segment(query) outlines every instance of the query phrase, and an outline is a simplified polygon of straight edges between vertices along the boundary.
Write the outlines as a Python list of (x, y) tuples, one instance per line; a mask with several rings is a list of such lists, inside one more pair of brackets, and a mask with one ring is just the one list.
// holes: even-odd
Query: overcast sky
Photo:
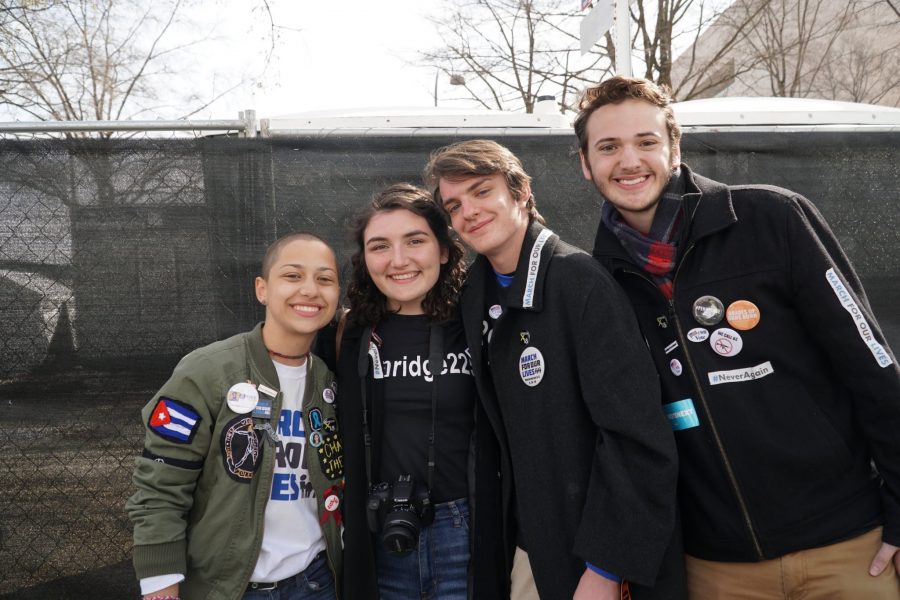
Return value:
[[(439, 2), (423, 0), (391, 0), (387, 2), (348, 0), (327, 3), (309, 0), (276, 0), (269, 2), (279, 31), (274, 54), (260, 79), (261, 64), (270, 42), (268, 18), (259, 7), (251, 12), (247, 7), (250, 2), (238, 0), (220, 0), (214, 3), (218, 9), (217, 42), (198, 47), (198, 60), (209, 61), (210, 67), (223, 74), (223, 79), (243, 72), (252, 83), (243, 86), (212, 107), (210, 117), (233, 118), (238, 110), (254, 108), (260, 118), (300, 112), (355, 107), (412, 106), (433, 106), (435, 71), (414, 66), (417, 51), (433, 47), (437, 33), (425, 15), (439, 6)], [(448, 81), (439, 80), (439, 96), (452, 93)]]
[[(334, 109), (376, 107), (426, 107), (434, 105), (435, 70), (418, 66), (418, 52), (441, 46), (436, 29), (428, 18), (447, 10), (448, 2), (441, 0), (348, 0), (325, 2), (318, 0), (268, 0), (277, 29), (275, 51), (263, 73), (262, 60), (270, 48), (271, 30), (264, 0), (196, 0), (185, 16), (196, 25), (186, 33), (195, 37), (197, 29), (214, 26), (217, 41), (197, 47), (197, 60), (209, 65), (209, 71), (222, 74), (220, 80), (233, 80), (242, 73), (249, 82), (200, 115), (206, 118), (233, 118), (240, 109), (255, 109), (260, 118), (303, 112)], [(460, 101), (461, 94), (444, 75), (438, 79), (438, 98), (440, 106), (478, 107), (474, 100)], [(725, 7), (733, 0), (711, 0), (710, 7)], [(580, 6), (580, 0), (568, 0), (576, 11)]]
[[(447, 75), (437, 76), (436, 69), (421, 67), (419, 53), (442, 46), (437, 30), (428, 18), (448, 10), (449, 0), (345, 0), (325, 3), (320, 0), (158, 0), (156, 17), (164, 22), (173, 3), (182, 5), (178, 20), (168, 32), (158, 50), (165, 46), (167, 61), (153, 63), (145, 82), (152, 95), (133, 98), (124, 117), (133, 119), (189, 117), (235, 119), (239, 110), (255, 109), (259, 119), (312, 111), (388, 107), (401, 108), (434, 106), (435, 82), (440, 107), (478, 108), (476, 101), (459, 99), (466, 93), (450, 84)], [(159, 28), (142, 25), (143, 47), (150, 47)], [(220, 95), (220, 99), (201, 111), (191, 114), (191, 110)], [(134, 23), (128, 15), (121, 17), (120, 27), (124, 32)], [(567, 0), (576, 11), (581, 0)], [(712, 0), (726, 5), (729, 0)], [(265, 7), (271, 7), (271, 19)]]

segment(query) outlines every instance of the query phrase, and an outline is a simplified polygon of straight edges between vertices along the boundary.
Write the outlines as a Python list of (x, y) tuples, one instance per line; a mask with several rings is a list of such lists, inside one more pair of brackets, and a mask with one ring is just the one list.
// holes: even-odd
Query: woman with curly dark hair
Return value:
[[(468, 351), (456, 301), (465, 275), (463, 247), (452, 236), (445, 216), (427, 191), (409, 184), (395, 184), (378, 193), (356, 218), (353, 233), (356, 244), (348, 293), (350, 307), (338, 357), (338, 419), (343, 432), (346, 486), (343, 501), (346, 597), (388, 600), (426, 597), (441, 600), (503, 597), (507, 578), (498, 542), (501, 538), (497, 445), (480, 413)], [(478, 513), (472, 492), (478, 490)]]

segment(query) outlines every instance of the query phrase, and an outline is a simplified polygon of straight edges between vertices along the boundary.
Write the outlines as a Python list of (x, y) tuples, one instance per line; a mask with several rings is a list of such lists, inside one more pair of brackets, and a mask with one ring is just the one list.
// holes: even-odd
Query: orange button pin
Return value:
[(757, 306), (752, 302), (745, 300), (737, 300), (729, 305), (726, 311), (726, 320), (734, 329), (744, 331), (752, 329), (757, 326), (760, 320), (760, 312)]

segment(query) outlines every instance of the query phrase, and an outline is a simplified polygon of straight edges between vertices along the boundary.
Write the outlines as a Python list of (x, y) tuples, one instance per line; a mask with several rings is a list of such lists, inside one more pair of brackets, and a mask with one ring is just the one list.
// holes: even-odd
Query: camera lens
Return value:
[(385, 520), (382, 539), (384, 548), (387, 552), (401, 556), (409, 554), (416, 546), (421, 525), (420, 520), (413, 510), (397, 510), (388, 514)]

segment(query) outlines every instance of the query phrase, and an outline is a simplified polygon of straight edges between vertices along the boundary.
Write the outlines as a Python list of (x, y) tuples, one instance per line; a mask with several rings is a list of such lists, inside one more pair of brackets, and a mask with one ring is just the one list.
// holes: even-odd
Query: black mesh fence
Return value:
[[(130, 474), (143, 440), (139, 411), (186, 351), (251, 327), (262, 316), (251, 289), (263, 249), (278, 236), (296, 229), (313, 230), (332, 242), (343, 260), (351, 255), (345, 228), (354, 210), (386, 183), (418, 180), (429, 151), (454, 139), (413, 135), (385, 137), (318, 136), (264, 139), (0, 141), (0, 445), (2, 489), (0, 504), (0, 598), (119, 598), (138, 595), (130, 564), (131, 533), (122, 506), (131, 492)], [(685, 160), (700, 173), (731, 183), (762, 182), (786, 186), (809, 196), (828, 218), (867, 286), (871, 302), (894, 349), (900, 346), (900, 178), (898, 174), (900, 133), (754, 132), (687, 134), (683, 143)], [(552, 228), (572, 242), (589, 250), (599, 215), (597, 195), (581, 177), (573, 137), (537, 135), (499, 139), (521, 157), (533, 181), (538, 206)]]

